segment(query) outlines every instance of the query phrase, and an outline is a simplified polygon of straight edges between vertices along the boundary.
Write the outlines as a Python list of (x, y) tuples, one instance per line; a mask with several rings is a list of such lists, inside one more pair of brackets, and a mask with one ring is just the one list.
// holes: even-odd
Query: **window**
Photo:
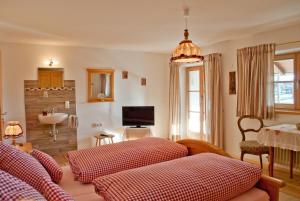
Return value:
[(300, 53), (295, 53), (291, 54), (284, 54), (275, 56), (274, 67), (274, 91), (275, 105), (276, 109), (289, 109), (291, 110), (300, 109), (300, 90), (299, 86), (300, 74)]
[(186, 69), (187, 90), (187, 128), (188, 132), (187, 134), (189, 138), (200, 138), (199, 136), (204, 133), (204, 119), (205, 95), (204, 97), (205, 89), (204, 85), (205, 83), (205, 79), (204, 68), (205, 67), (202, 66), (198, 67), (190, 67)]

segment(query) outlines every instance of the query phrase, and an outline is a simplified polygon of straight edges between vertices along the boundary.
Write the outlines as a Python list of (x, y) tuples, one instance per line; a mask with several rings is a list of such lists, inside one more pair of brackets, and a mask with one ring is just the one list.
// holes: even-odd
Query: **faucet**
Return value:
[(53, 107), (52, 107), (51, 112), (52, 116), (55, 112), (55, 108)]

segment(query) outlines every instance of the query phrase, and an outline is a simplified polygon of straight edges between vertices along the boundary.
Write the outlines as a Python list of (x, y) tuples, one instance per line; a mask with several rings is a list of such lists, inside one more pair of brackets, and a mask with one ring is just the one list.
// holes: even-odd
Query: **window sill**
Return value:
[(282, 109), (275, 109), (275, 114), (285, 114), (296, 115), (300, 115), (300, 110), (296, 110)]

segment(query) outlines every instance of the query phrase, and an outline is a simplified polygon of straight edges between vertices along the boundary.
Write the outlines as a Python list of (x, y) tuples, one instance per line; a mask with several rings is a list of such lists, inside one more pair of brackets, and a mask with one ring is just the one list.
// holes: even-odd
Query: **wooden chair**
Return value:
[[(260, 158), (260, 162), (261, 168), (263, 168), (262, 157), (263, 154), (269, 154), (269, 147), (263, 145), (258, 143), (256, 140), (246, 140), (246, 133), (251, 132), (253, 132), (258, 133), (264, 125), (262, 119), (257, 117), (248, 115), (243, 115), (245, 116), (241, 116), (238, 120), (238, 126), (240, 131), (242, 135), (242, 140), (240, 143), (241, 155), (241, 159), (243, 162), (244, 155), (247, 154), (258, 155)], [(244, 129), (241, 124), (243, 119), (256, 119), (260, 124), (259, 128), (257, 129), (247, 128), (249, 129)]]

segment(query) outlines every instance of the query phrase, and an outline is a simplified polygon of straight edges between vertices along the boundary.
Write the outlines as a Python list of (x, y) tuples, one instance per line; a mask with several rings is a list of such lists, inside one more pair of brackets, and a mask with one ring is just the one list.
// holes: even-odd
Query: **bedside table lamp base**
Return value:
[(12, 140), (12, 145), (15, 146), (16, 146), (16, 139), (13, 135)]

